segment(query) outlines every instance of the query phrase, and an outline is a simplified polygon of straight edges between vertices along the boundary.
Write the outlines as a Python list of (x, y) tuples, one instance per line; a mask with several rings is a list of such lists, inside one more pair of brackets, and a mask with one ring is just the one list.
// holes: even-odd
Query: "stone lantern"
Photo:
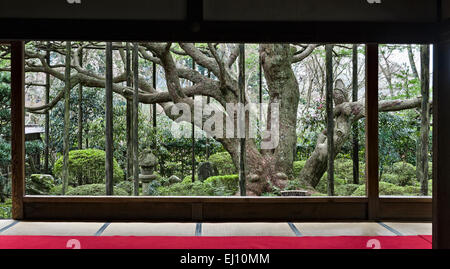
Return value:
[(156, 166), (158, 162), (157, 158), (152, 153), (150, 150), (145, 150), (141, 155), (139, 162), (141, 169), (141, 173), (139, 176), (139, 178), (142, 183), (142, 193), (144, 196), (149, 195), (149, 185), (152, 181), (157, 179), (157, 175), (154, 175), (154, 171)]

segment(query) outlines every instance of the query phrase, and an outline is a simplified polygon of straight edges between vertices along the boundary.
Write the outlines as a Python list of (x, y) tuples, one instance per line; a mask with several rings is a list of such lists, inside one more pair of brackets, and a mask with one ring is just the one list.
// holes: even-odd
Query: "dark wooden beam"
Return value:
[(138, 43), (133, 43), (133, 83), (134, 87), (133, 96), (132, 122), (133, 130), (133, 135), (132, 139), (133, 147), (133, 169), (134, 191), (134, 195), (139, 197), (139, 161), (138, 159), (139, 149), (138, 145), (139, 141), (138, 131), (139, 119), (138, 120), (139, 106), (138, 96), (139, 90), (139, 50), (138, 52), (139, 47)]
[[(45, 136), (44, 140), (45, 144), (44, 155), (44, 171), (47, 175), (49, 172), (49, 150), (50, 134), (49, 136), (50, 128), (50, 124), (49, 111), (46, 111), (45, 116)], [(45, 104), (47, 105), (50, 101), (50, 93), (51, 81), (51, 77), (49, 73), (46, 73), (45, 86)], [(46, 51), (46, 62), (50, 65), (51, 58), (50, 56), (51, 52), (50, 51)]]
[[(83, 147), (82, 148), (83, 134), (83, 110), (82, 106), (83, 102), (83, 84), (79, 82), (78, 91), (78, 132), (77, 136), (78, 142), (78, 148), (80, 151)], [(80, 49), (79, 54), (79, 63), (82, 68), (83, 66), (83, 49)]]
[(378, 44), (366, 44), (366, 95), (365, 102), (366, 124), (365, 128), (366, 132), (366, 185), (368, 200), (368, 217), (370, 220), (374, 220), (378, 218), (379, 206), (379, 185), (378, 174), (379, 170), (378, 147)]
[(433, 127), (433, 218), (432, 239), (434, 249), (450, 249), (450, 179), (448, 166), (450, 162), (450, 145), (448, 141), (450, 134), (450, 110), (448, 106), (450, 99), (450, 77), (448, 73), (450, 69), (450, 29), (441, 37), (441, 41), (434, 44), (433, 53)]
[(25, 84), (24, 59), (24, 42), (19, 41), (11, 42), (11, 150), (12, 184), (12, 218), (18, 220), (23, 219), (24, 215), (23, 202), (23, 198), (25, 194), (25, 130), (24, 117), (25, 95), (24, 88)]
[[(240, 114), (240, 118), (237, 119), (237, 121), (244, 122), (244, 124), (239, 125), (244, 128), (244, 137), (240, 138), (239, 149), (240, 154), (239, 157), (239, 187), (241, 196), (246, 196), (246, 168), (245, 164), (246, 158), (246, 138), (245, 140), (246, 132), (245, 119), (246, 115), (245, 114)], [(240, 105), (245, 105), (245, 44), (240, 43), (239, 46), (239, 75), (238, 79), (239, 89), (239, 101)]]
[[(196, 167), (195, 164), (195, 118), (196, 117), (192, 116), (191, 129), (192, 127), (191, 140), (192, 138), (191, 151), (192, 171), (191, 170), (192, 178), (192, 182), (196, 181), (195, 180)], [(194, 70), (196, 69), (196, 65), (194, 60), (192, 57), (192, 69)], [(194, 100), (194, 105), (195, 103), (195, 95), (191, 98)]]
[[(199, 221), (198, 207), (202, 208), (201, 220), (206, 221), (322, 221), (367, 221), (367, 214), (368, 198), (360, 197), (242, 197), (238, 196), (228, 197), (92, 197), (59, 197), (27, 196), (24, 200), (25, 220), (48, 220), (103, 221), (107, 219), (113, 221)], [(423, 197), (412, 198), (398, 197), (380, 198), (380, 206), (383, 210), (380, 214), (380, 220), (431, 221), (431, 199)]]
[[(132, 135), (133, 130), (132, 125), (132, 105), (133, 107), (132, 101), (127, 98), (126, 101), (126, 130), (127, 148), (126, 155), (127, 161), (126, 179), (129, 180), (133, 175), (133, 145), (132, 141), (133, 133)], [(131, 88), (133, 79), (131, 71), (131, 51), (130, 44), (128, 41), (126, 44), (126, 65), (125, 67), (127, 80), (126, 81), (126, 86)]]
[(334, 133), (334, 124), (333, 101), (333, 90), (334, 86), (333, 71), (333, 45), (329, 44), (325, 46), (326, 54), (326, 100), (327, 122), (327, 149), (328, 155), (327, 190), (328, 196), (334, 196)]
[[(158, 105), (154, 104), (153, 105), (152, 111), (153, 113), (152, 121), (154, 134), (153, 135), (153, 143), (155, 149), (157, 145), (156, 127), (157, 129), (157, 110), (156, 112), (157, 106)], [(158, 88), (157, 87), (157, 67), (156, 63), (153, 62), (152, 71), (152, 84), (154, 89)]]
[(112, 46), (111, 42), (107, 42), (106, 47), (106, 73), (105, 98), (106, 102), (105, 107), (105, 116), (106, 120), (105, 133), (105, 154), (106, 152), (105, 161), (106, 183), (106, 195), (113, 195), (113, 67)]

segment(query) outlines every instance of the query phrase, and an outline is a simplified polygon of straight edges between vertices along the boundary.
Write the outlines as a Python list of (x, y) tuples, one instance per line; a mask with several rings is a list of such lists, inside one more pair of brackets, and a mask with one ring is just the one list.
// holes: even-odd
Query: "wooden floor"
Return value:
[(0, 220), (0, 235), (44, 235), (65, 236), (69, 235), (88, 236), (111, 236), (115, 235), (128, 236), (289, 236), (385, 236), (408, 235), (431, 235), (432, 223), (390, 222), (324, 223), (290, 223), (286, 222), (274, 223), (122, 223), (116, 222), (112, 223), (74, 222), (37, 222), (6, 220)]

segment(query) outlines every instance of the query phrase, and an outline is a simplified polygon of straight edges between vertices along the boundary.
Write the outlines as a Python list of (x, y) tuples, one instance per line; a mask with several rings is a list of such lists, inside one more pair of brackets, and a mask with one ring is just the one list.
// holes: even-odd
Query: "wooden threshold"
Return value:
[[(90, 197), (27, 196), (23, 198), (24, 208), (24, 218), (28, 220), (112, 221), (202, 221), (219, 222), (242, 221), (246, 222), (255, 221), (265, 221), (269, 222), (284, 221), (361, 221), (368, 220), (368, 197), (263, 197), (157, 197), (108, 197), (104, 196)], [(389, 220), (394, 214), (398, 220), (431, 220), (431, 198), (411, 198), (380, 198), (381, 219)]]

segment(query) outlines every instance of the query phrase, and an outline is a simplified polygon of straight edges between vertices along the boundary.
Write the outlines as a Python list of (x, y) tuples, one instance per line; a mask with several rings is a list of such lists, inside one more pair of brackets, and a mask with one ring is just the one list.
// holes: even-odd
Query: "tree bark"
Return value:
[[(353, 171), (353, 184), (359, 184), (359, 148), (358, 121), (355, 121), (352, 126), (352, 149)], [(358, 45), (354, 44), (353, 47), (353, 55), (352, 62), (353, 66), (352, 75), (352, 101), (357, 103), (358, 99), (358, 89), (359, 91), (358, 82)]]
[(71, 73), (71, 42), (67, 40), (66, 44), (65, 71), (65, 82), (64, 101), (65, 99), (64, 106), (64, 135), (63, 142), (63, 172), (62, 176), (63, 178), (62, 195), (65, 195), (66, 189), (68, 185), (69, 169), (68, 164), (69, 166), (69, 154), (70, 146), (69, 142), (70, 122), (70, 97), (71, 83), (70, 79)]
[[(363, 102), (344, 102), (344, 103), (337, 105), (335, 109), (335, 124), (334, 147), (334, 154), (333, 159), (339, 153), (343, 145), (349, 137), (351, 130), (351, 126), (353, 122), (362, 118), (365, 117), (365, 106)], [(316, 146), (310, 157), (306, 162), (304, 168), (300, 171), (299, 179), (309, 183), (312, 187), (316, 187), (319, 183), (321, 178), (327, 169), (327, 144), (326, 129), (319, 134), (316, 144)], [(379, 101), (379, 112), (398, 111), (420, 107), (422, 101), (421, 98), (413, 98), (415, 99)]]
[(415, 62), (413, 49), (411, 44), (410, 43), (407, 47), (408, 53), (409, 62), (413, 73), (415, 78), (420, 79), (419, 73), (418, 73)]
[(430, 82), (430, 76), (429, 72), (430, 64), (430, 50), (429, 45), (421, 45), (421, 93), (422, 97), (421, 110), (421, 117), (420, 140), (420, 155), (418, 167), (418, 174), (419, 178), (418, 179), (421, 184), (421, 194), (427, 197), (428, 193), (428, 146), (429, 140), (430, 118), (429, 100)]
[(327, 185), (327, 190), (328, 196), (334, 196), (334, 138), (334, 124), (333, 101), (333, 45), (325, 45), (326, 59), (325, 63), (326, 67), (326, 96), (327, 128), (327, 150), (328, 162)]
[(299, 86), (291, 65), (292, 59), (292, 53), (288, 44), (266, 44), (260, 45), (263, 69), (267, 84), (269, 88), (269, 104), (279, 103), (279, 142), (278, 147), (270, 152), (276, 157), (274, 161), (275, 171), (281, 172), (292, 176), (293, 152), (296, 147), (297, 139), (295, 127), (297, 123), (297, 113), (299, 102)]

